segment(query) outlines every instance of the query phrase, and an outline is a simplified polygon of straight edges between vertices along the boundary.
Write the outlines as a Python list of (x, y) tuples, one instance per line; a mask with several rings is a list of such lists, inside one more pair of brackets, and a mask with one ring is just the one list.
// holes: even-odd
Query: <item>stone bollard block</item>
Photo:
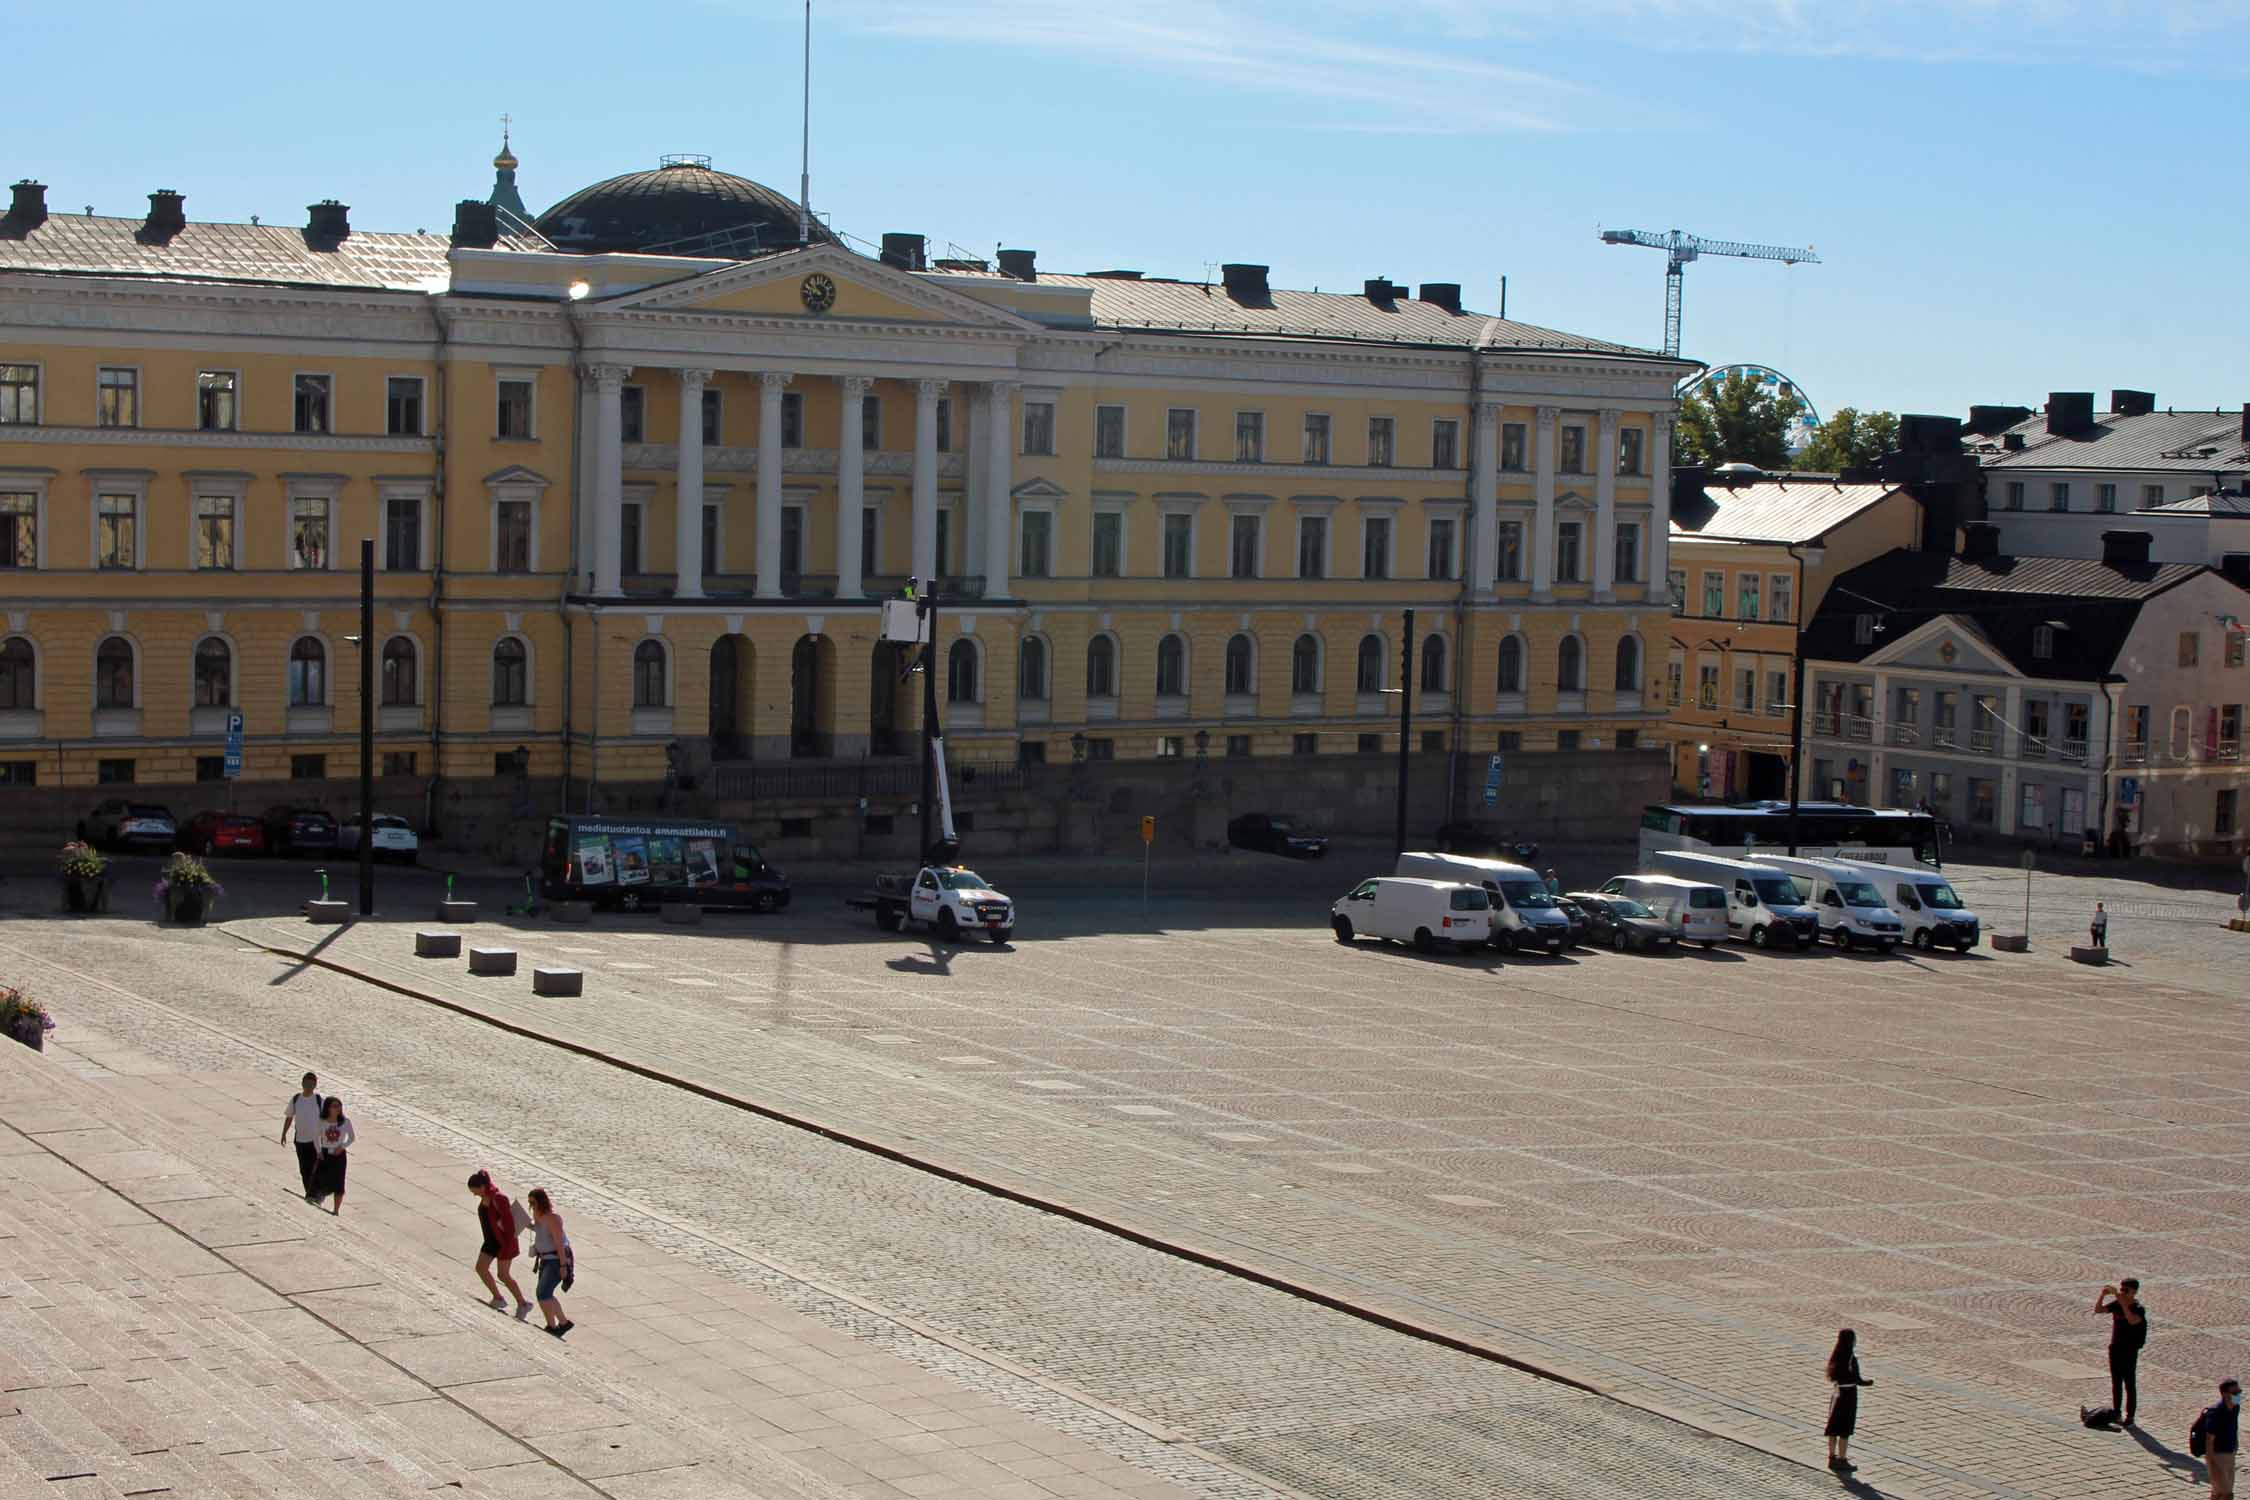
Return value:
[(535, 994), (543, 996), (572, 997), (581, 996), (583, 992), (583, 970), (564, 968), (534, 968), (533, 987)]
[(1995, 932), (1990, 935), (1990, 945), (1995, 951), (2018, 953), (2027, 953), (2029, 949), (2028, 934), (2009, 935)]
[(415, 936), (415, 956), (427, 958), (455, 958), (461, 955), (462, 941), (459, 933), (427, 930), (417, 932)]
[(700, 925), (703, 920), (703, 907), (690, 903), (673, 903), (662, 906), (660, 914), (663, 923), (674, 925)]
[(477, 903), (472, 901), (441, 900), (438, 905), (437, 914), (440, 920), (453, 923), (474, 923), (477, 919)]
[(585, 924), (591, 921), (593, 910), (592, 903), (584, 901), (557, 901), (548, 907), (549, 914), (554, 921), (577, 924)]
[(2109, 962), (2107, 946), (2088, 946), (2072, 945), (2069, 950), (2069, 957), (2074, 962), (2091, 965), (2105, 965)]
[(344, 900), (316, 900), (305, 902), (305, 910), (308, 920), (315, 924), (332, 925), (346, 923), (351, 915), (351, 904)]
[(515, 974), (517, 970), (517, 951), (512, 949), (489, 947), (473, 947), (469, 953), (469, 972), (474, 975), (506, 976)]

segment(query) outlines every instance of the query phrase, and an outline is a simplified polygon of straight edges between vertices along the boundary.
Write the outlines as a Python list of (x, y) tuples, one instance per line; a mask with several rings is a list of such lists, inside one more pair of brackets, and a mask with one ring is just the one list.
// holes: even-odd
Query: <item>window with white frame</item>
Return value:
[(1247, 633), (1236, 633), (1228, 640), (1224, 660), (1224, 692), (1229, 696), (1247, 696), (1255, 692), (1255, 644)]
[(1301, 579), (1319, 579), (1327, 576), (1327, 554), (1328, 518), (1324, 515), (1302, 515), (1298, 522), (1297, 577)]
[[(952, 415), (952, 402), (950, 397), (940, 396), (936, 402), (934, 410), (935, 445), (939, 452), (950, 452), (953, 446)], [(999, 420), (1004, 423), (1007, 419), (1005, 404), (1001, 403), (997, 408), (1002, 414)]]
[(1496, 691), (1503, 696), (1520, 695), (1525, 692), (1524, 681), (1525, 646), (1522, 636), (1511, 634), (1502, 638), (1498, 648), (1496, 680)]
[(1186, 660), (1186, 647), (1183, 639), (1178, 633), (1168, 633), (1159, 641), (1156, 657), (1156, 695), (1160, 698), (1185, 696), (1187, 689)]
[(1587, 474), (1586, 427), (1581, 424), (1563, 424), (1559, 431), (1560, 472), (1567, 474)]
[[(723, 442), (723, 393), (715, 386), (707, 385), (702, 389), (700, 422), (703, 446), (715, 446)], [(876, 404), (871, 400), (870, 405)]]
[(1293, 694), (1303, 696), (1322, 693), (1322, 652), (1320, 640), (1316, 635), (1308, 632), (1298, 636), (1293, 644), (1291, 658), (1291, 689)]
[(293, 379), (293, 431), (302, 434), (325, 434), (333, 431), (332, 421), (333, 377), (326, 374), (299, 373)]
[(1029, 456), (1053, 455), (1055, 451), (1056, 410), (1054, 401), (1027, 400), (1023, 403), (1022, 422), (1022, 452)]
[(290, 568), (303, 570), (327, 570), (331, 565), (331, 501), (326, 495), (293, 495), (290, 501), (290, 533), (289, 546)]
[(386, 571), (417, 572), (422, 567), (422, 525), (423, 501), (421, 495), (386, 495), (383, 502), (383, 536), (384, 566)]
[(1331, 460), (1331, 425), (1329, 415), (1321, 413), (1309, 413), (1304, 417), (1302, 463), (1309, 465), (1328, 465)]
[(2067, 512), (2070, 508), (2069, 504), (2071, 489), (2070, 483), (2063, 481), (2055, 481), (2050, 484), (2050, 499), (2049, 510), (2055, 512)]
[(204, 491), (197, 494), (194, 503), (193, 566), (198, 569), (234, 569), (237, 565), (237, 496), (229, 492)]
[(1432, 453), (1431, 466), (1436, 469), (1449, 470), (1459, 468), (1459, 422), (1453, 419), (1434, 419), (1432, 425)]
[(2004, 486), (2003, 495), (2003, 509), (2011, 511), (2020, 511), (2024, 508), (2026, 488), (2025, 481), (2007, 481)]
[(955, 640), (949, 648), (947, 658), (947, 702), (957, 704), (980, 703), (981, 665), (976, 642), (972, 638), (963, 637)]
[(638, 708), (661, 708), (669, 705), (667, 651), (662, 642), (647, 638), (636, 645), (633, 661), (633, 707)]
[(1622, 583), (1640, 581), (1640, 524), (1632, 522), (1618, 522), (1615, 528), (1614, 553), (1614, 581)]
[(1557, 647), (1557, 689), (1564, 693), (1582, 693), (1585, 689), (1584, 644), (1577, 635), (1565, 635)]
[(35, 425), (39, 419), (39, 366), (25, 363), (0, 363), (0, 425)]
[(1237, 579), (1253, 579), (1260, 576), (1262, 517), (1254, 512), (1236, 512), (1230, 518), (1229, 559), (1230, 576)]
[(1793, 619), (1793, 595), (1794, 581), (1788, 573), (1777, 573), (1770, 576), (1768, 594), (1769, 618), (1774, 622), (1787, 623)]
[(321, 707), (327, 705), (328, 679), (327, 654), (325, 644), (315, 636), (301, 636), (292, 644), (287, 663), (288, 706), (295, 708)]
[(1086, 660), (1086, 690), (1089, 698), (1109, 699), (1117, 697), (1118, 673), (1118, 652), (1114, 638), (1106, 634), (1098, 634), (1089, 641)]
[(133, 428), (140, 426), (140, 371), (132, 367), (102, 366), (97, 371), (96, 426), (107, 428)]
[(1638, 693), (1641, 687), (1641, 645), (1638, 636), (1628, 634), (1620, 637), (1615, 649), (1613, 681), (1614, 690), (1619, 693)]
[(95, 566), (102, 570), (132, 570), (140, 565), (139, 542), (140, 538), (139, 517), (141, 498), (138, 493), (103, 490), (96, 498)]
[(1121, 405), (1103, 405), (1096, 408), (1095, 439), (1095, 458), (1121, 458), (1125, 456), (1126, 432), (1126, 408)]
[(1260, 463), (1264, 457), (1264, 414), (1260, 411), (1238, 411), (1235, 417), (1236, 461), (1243, 463)]
[(1191, 577), (1193, 565), (1193, 535), (1194, 517), (1191, 513), (1176, 512), (1165, 514), (1162, 519), (1162, 571), (1164, 577), (1177, 579)]
[(2115, 483), (2099, 483), (2097, 487), (2096, 510), (2100, 513), (2114, 513), (2117, 507), (2118, 487)]
[(239, 420), (239, 377), (236, 371), (225, 370), (201, 370), (197, 378), (197, 426), (202, 431), (232, 431), (237, 429)]
[(192, 706), (200, 708), (227, 708), (233, 705), (233, 650), (228, 641), (218, 636), (206, 636), (197, 643), (194, 650), (192, 668), (193, 673)]
[(1497, 560), (1496, 575), (1499, 581), (1520, 582), (1524, 577), (1524, 524), (1519, 521), (1501, 521), (1497, 528)]
[(1124, 518), (1122, 513), (1114, 510), (1096, 511), (1092, 517), (1090, 556), (1090, 574), (1098, 578), (1115, 578), (1123, 576), (1124, 546)]
[(394, 635), (384, 642), (380, 662), (380, 702), (383, 707), (411, 707), (419, 704), (418, 657), (414, 641), (405, 635)]
[(861, 415), (861, 445), (864, 450), (875, 451), (881, 448), (883, 398), (869, 390), (862, 398)]
[(0, 491), (0, 569), (32, 569), (38, 566), (40, 496), (34, 491)]
[(621, 577), (637, 575), (643, 571), (643, 540), (645, 505), (637, 500), (625, 500), (619, 506), (619, 569)]
[(2165, 502), (2165, 486), (2160, 483), (2149, 483), (2142, 486), (2142, 499), (2144, 508), (2158, 506)]
[(1395, 434), (1395, 420), (1388, 416), (1369, 417), (1367, 445), (1367, 466), (1390, 467), (1394, 462)]
[(1388, 643), (1381, 636), (1370, 633), (1362, 637), (1357, 650), (1355, 668), (1355, 691), (1360, 694), (1372, 694), (1381, 692), (1385, 686)]
[(1762, 615), (1761, 594), (1762, 575), (1746, 571), (1738, 576), (1739, 605), (1738, 618), (1747, 621), (1758, 621)]
[(1046, 702), (1051, 696), (1048, 643), (1042, 636), (1030, 635), (1024, 638), (1019, 648), (1018, 661), (1018, 698), (1028, 702)]
[(1362, 577), (1370, 579), (1388, 579), (1391, 575), (1392, 559), (1392, 518), (1386, 515), (1371, 515), (1363, 518), (1363, 544)]
[(95, 705), (98, 710), (127, 710), (137, 707), (137, 656), (132, 642), (122, 636), (112, 635), (102, 640), (97, 649), (95, 665)]
[(495, 643), (492, 654), (491, 702), (494, 707), (521, 707), (528, 703), (529, 680), (528, 671), (528, 652), (522, 640), (512, 636), (504, 636)]
[(534, 382), (528, 378), (502, 376), (496, 383), (495, 436), (500, 439), (527, 440), (533, 438)]
[(512, 493), (501, 493), (494, 498), (494, 571), (502, 573), (528, 573), (532, 570), (534, 503), (528, 496)]
[(1172, 460), (1193, 460), (1196, 456), (1196, 411), (1188, 408), (1170, 408), (1167, 413), (1166, 457)]
[(785, 391), (782, 396), (781, 409), (781, 444), (784, 449), (799, 449), (805, 445), (805, 418), (804, 395), (801, 391)]
[(1444, 693), (1450, 690), (1448, 646), (1445, 636), (1433, 633), (1425, 637), (1421, 651), (1420, 690), (1429, 693)]
[(626, 384), (620, 388), (620, 434), (622, 442), (632, 444), (645, 442), (647, 437), (647, 395), (645, 387), (635, 384)]
[(1020, 516), (1020, 535), (1021, 539), (1019, 575), (1026, 578), (1045, 578), (1050, 576), (1052, 568), (1052, 542), (1054, 517), (1052, 512), (1044, 509), (1025, 509)]
[(1557, 524), (1555, 579), (1559, 582), (1583, 582), (1583, 543), (1585, 524), (1578, 521), (1564, 521)]
[(1702, 616), (1710, 618), (1720, 618), (1724, 616), (1724, 596), (1725, 578), (1724, 573), (1719, 571), (1705, 571), (1701, 574)]
[(1645, 434), (1640, 428), (1624, 427), (1619, 430), (1618, 441), (1617, 474), (1626, 477), (1640, 477), (1643, 473), (1643, 458)]
[(1527, 455), (1528, 437), (1526, 424), (1518, 422), (1501, 423), (1500, 468), (1506, 471), (1522, 472), (1528, 468)]
[(1457, 575), (1456, 520), (1450, 516), (1431, 516), (1428, 521), (1427, 551), (1426, 564), (1428, 578), (1435, 580), (1453, 580)]
[(423, 410), (424, 380), (416, 376), (389, 376), (386, 381), (386, 431), (389, 435), (420, 436), (423, 430)]

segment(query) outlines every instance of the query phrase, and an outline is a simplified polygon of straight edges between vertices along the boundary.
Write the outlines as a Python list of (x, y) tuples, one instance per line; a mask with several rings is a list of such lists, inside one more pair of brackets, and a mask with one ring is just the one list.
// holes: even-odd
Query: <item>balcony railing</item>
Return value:
[(1869, 743), (1873, 741), (1874, 721), (1867, 717), (1852, 715), (1844, 717), (1842, 738), (1850, 742)]
[(2018, 736), (2018, 754), (2021, 759), (2045, 759), (2048, 755), (2048, 742), (2045, 737), (2025, 733)]
[(1816, 711), (1812, 718), (1812, 731), (1814, 735), (1834, 738), (1840, 734), (1840, 715), (1832, 712), (1825, 713)]
[(1999, 738), (1997, 731), (1987, 730), (1975, 730), (1970, 733), (1969, 742), (1972, 752), (1982, 754), (1992, 754), (1996, 752)]
[(1947, 750), (1955, 750), (1959, 748), (1958, 732), (1953, 725), (1940, 725), (1933, 728), (1931, 735), (1933, 748)]
[(2221, 762), (2236, 763), (2241, 760), (2241, 742), (2239, 738), (2226, 738), (2218, 741), (2213, 759)]
[(2144, 740), (2127, 740), (2122, 743), (2120, 757), (2122, 764), (2133, 765), (2146, 764), (2148, 757), (2148, 743)]
[(1888, 726), (1887, 741), (1891, 746), (1910, 747), (1918, 747), (1921, 743), (1921, 732), (1919, 724), (1894, 722)]
[(2066, 738), (2060, 742), (2057, 751), (2058, 757), (2067, 762), (2083, 764), (2087, 759), (2088, 742), (2084, 737)]

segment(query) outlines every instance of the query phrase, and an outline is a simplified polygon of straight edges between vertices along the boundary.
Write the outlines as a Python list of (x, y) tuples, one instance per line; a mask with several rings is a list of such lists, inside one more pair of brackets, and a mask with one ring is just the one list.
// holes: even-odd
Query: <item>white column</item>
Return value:
[(587, 367), (596, 391), (596, 429), (594, 477), (595, 562), (593, 592), (604, 597), (620, 594), (622, 476), (622, 385), (630, 368), (613, 364)]
[(837, 599), (841, 602), (857, 601), (864, 592), (860, 549), (865, 505), (863, 436), (864, 402), (872, 382), (868, 377), (848, 376), (840, 381), (843, 396), (838, 446), (838, 498), (836, 522), (836, 551)]
[(756, 486), (756, 598), (767, 599), (781, 598), (782, 474), (782, 397), (793, 376), (782, 372), (767, 372), (760, 374), (760, 402)]
[(987, 528), (987, 481), (995, 435), (991, 385), (973, 387), (967, 400), (969, 445), (966, 457), (965, 505), (962, 526), (960, 573), (964, 576), (981, 573)]
[(1474, 410), (1472, 498), (1475, 547), (1472, 569), (1472, 589), (1478, 595), (1489, 595), (1495, 592), (1499, 554), (1499, 517), (1497, 497), (1499, 406), (1481, 402)]
[(596, 498), (596, 438), (599, 421), (598, 393), (590, 366), (582, 369), (578, 398), (576, 456), (580, 478), (575, 497), (575, 532), (573, 569), (569, 590), (591, 589), (596, 570), (598, 528)]
[(1596, 602), (1611, 602), (1614, 593), (1616, 463), (1621, 412), (1616, 409), (1604, 409), (1599, 412), (1596, 481), (1596, 518), (1593, 540), (1593, 577)]
[[(1649, 584), (1647, 598), (1668, 601), (1668, 561), (1671, 471), (1670, 446), (1672, 420), (1668, 412), (1651, 413), (1649, 435), (1646, 445), (1650, 502), (1649, 538), (1647, 547)], [(1806, 607), (1804, 599), (1797, 599), (1792, 602), (1795, 609), (1801, 612)]]
[(680, 412), (676, 468), (675, 567), (675, 598), (694, 599), (703, 597), (702, 516), (704, 505), (704, 462), (701, 414), (703, 390), (713, 372), (703, 369), (680, 369)]
[(1531, 536), (1528, 540), (1534, 599), (1544, 601), (1551, 598), (1554, 572), (1554, 523), (1556, 480), (1558, 407), (1538, 407), (1535, 428), (1535, 516)]
[(1013, 397), (1016, 387), (1008, 382), (993, 382), (986, 388), (990, 406), (989, 429), (991, 442), (985, 474), (983, 553), (984, 597), (989, 600), (1007, 596), (1009, 586), (1009, 561), (1012, 536), (1012, 455), (1018, 429), (1015, 421)]
[(931, 586), (937, 575), (937, 404), (947, 385), (943, 380), (918, 380), (916, 390), (916, 419), (912, 472), (912, 571), (925, 588)]

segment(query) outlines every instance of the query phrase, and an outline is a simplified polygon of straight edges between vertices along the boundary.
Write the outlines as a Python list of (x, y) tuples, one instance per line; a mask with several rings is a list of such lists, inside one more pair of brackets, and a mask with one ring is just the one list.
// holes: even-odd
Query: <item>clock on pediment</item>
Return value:
[(805, 307), (813, 313), (825, 313), (834, 307), (837, 294), (836, 284), (831, 277), (823, 273), (815, 272), (805, 277), (800, 285), (800, 297)]
[(1938, 654), (1942, 663), (1947, 666), (1953, 665), (1959, 654), (1958, 648), (1954, 641), (1947, 639), (1940, 643)]

